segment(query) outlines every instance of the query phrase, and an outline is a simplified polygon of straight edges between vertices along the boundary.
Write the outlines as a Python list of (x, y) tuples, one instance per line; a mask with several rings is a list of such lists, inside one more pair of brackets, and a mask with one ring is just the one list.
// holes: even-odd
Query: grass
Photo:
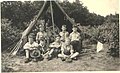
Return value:
[[(114, 70), (115, 71), (120, 70), (120, 65), (119, 67), (120, 63), (119, 61), (120, 59), (118, 58), (114, 58), (110, 56), (107, 55), (105, 50), (104, 50), (99, 53), (97, 53), (94, 51), (91, 52), (91, 50), (93, 50), (95, 48), (95, 45), (92, 45), (92, 47), (93, 49), (89, 49), (86, 53), (81, 54), (78, 60), (76, 61), (74, 61), (71, 63), (62, 62), (59, 58), (57, 59), (58, 58), (51, 59), (53, 60), (47, 61), (45, 58), (43, 61), (35, 62), (24, 63), (24, 58), (26, 57), (22, 56), (16, 56), (11, 58), (9, 57), (10, 58), (6, 61), (4, 61), (4, 57), (5, 58), (7, 53), (2, 53), (2, 71), (7, 72), (5, 71), (20, 72), (42, 72), (51, 71), (49, 72), (58, 71), (62, 71), (60, 72), (65, 71), (110, 71)], [(106, 45), (105, 46), (106, 48)]]

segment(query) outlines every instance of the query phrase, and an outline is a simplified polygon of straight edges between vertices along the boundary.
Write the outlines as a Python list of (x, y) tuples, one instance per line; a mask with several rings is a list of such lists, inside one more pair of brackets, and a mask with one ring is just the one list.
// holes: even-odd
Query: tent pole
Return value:
[(42, 13), (44, 9), (46, 4), (47, 4), (47, 1), (45, 1), (42, 7), (39, 12), (34, 18), (33, 20), (28, 27), (23, 33), (22, 38), (24, 38), (27, 34), (28, 36), (28, 34), (36, 22), (36, 21), (40, 16)]
[(53, 15), (53, 11), (52, 4), (51, 0), (50, 1), (50, 7), (52, 20), (53, 30), (54, 32), (53, 32), (55, 36), (55, 26)]

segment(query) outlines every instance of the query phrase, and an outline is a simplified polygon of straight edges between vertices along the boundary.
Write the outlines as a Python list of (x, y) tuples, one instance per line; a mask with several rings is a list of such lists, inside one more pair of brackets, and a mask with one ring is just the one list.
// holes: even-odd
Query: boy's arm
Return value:
[(48, 37), (48, 33), (46, 31), (44, 35), (45, 39), (50, 39)]
[(53, 47), (54, 47), (54, 43), (51, 43), (49, 46), (50, 48)]
[(72, 32), (69, 36), (70, 40), (72, 37)]
[(61, 49), (61, 53), (64, 54), (64, 46), (62, 44)]
[(35, 42), (34, 47), (38, 47), (39, 45), (39, 44)]
[(66, 35), (69, 36), (70, 35), (68, 31)]
[(30, 47), (27, 43), (22, 47), (25, 49), (29, 49)]
[(80, 40), (81, 38), (81, 36), (79, 32), (78, 35), (77, 39)]
[(71, 49), (70, 52), (72, 56), (74, 51), (73, 49), (73, 46), (71, 44)]
[(36, 42), (38, 42), (39, 36), (39, 34), (37, 32), (36, 38)]

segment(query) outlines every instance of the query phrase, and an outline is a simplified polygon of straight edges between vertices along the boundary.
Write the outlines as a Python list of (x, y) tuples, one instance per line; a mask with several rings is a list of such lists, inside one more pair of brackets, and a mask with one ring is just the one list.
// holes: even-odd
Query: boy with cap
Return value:
[(31, 62), (30, 61), (30, 54), (32, 50), (37, 49), (39, 45), (37, 45), (39, 44), (35, 42), (33, 38), (34, 38), (34, 34), (32, 32), (28, 37), (28, 41), (23, 47), (25, 51), (26, 54), (26, 58), (25, 63)]
[(59, 34), (61, 37), (61, 41), (64, 42), (66, 38), (70, 37), (69, 36), (69, 34), (66, 30), (66, 25), (62, 25), (62, 30)]
[(74, 51), (73, 47), (70, 42), (72, 41), (68, 38), (64, 41), (66, 42), (61, 46), (61, 54), (58, 54), (58, 58), (59, 56), (62, 60), (63, 61), (67, 61), (67, 59), (68, 59), (72, 61), (72, 59), (75, 59), (79, 54), (79, 53)]
[(77, 26), (73, 26), (72, 30), (73, 30), (72, 34), (71, 32), (69, 38), (71, 39), (71, 43), (73, 46), (73, 47), (75, 50), (76, 51), (80, 53), (80, 49), (81, 51), (80, 46), (80, 38), (81, 40), (80, 34), (77, 30)]

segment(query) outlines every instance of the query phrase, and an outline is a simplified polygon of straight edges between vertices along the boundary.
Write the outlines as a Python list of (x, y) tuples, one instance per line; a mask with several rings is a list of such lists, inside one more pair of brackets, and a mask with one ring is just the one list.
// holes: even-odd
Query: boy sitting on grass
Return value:
[(66, 60), (72, 61), (72, 59), (75, 59), (79, 54), (79, 53), (74, 51), (73, 47), (70, 42), (72, 41), (68, 38), (64, 41), (66, 42), (61, 46), (61, 54), (58, 54), (58, 57), (60, 57), (62, 61), (68, 61)]
[(69, 38), (71, 39), (71, 43), (75, 51), (79, 52), (80, 53), (82, 49), (81, 46), (80, 42), (81, 38), (81, 36), (79, 32), (77, 30), (77, 26), (73, 26), (72, 30), (73, 30), (72, 34), (71, 32)]
[(56, 57), (60, 52), (61, 44), (60, 37), (61, 36), (57, 35), (54, 42), (49, 45), (49, 48), (48, 55), (47, 59), (50, 60), (54, 57)]
[[(28, 41), (23, 47), (25, 51), (26, 55), (25, 63), (27, 63), (31, 61), (31, 57), (34, 57), (35, 62), (37, 60), (35, 59), (39, 56), (38, 55), (40, 55), (40, 52), (38, 50), (37, 55), (36, 58), (35, 56), (31, 56), (31, 52), (32, 54), (33, 50), (37, 50), (38, 46), (39, 46), (38, 43), (35, 42), (33, 38), (34, 38), (34, 34), (32, 32), (28, 37)], [(35, 52), (35, 54), (36, 54), (36, 53)]]

